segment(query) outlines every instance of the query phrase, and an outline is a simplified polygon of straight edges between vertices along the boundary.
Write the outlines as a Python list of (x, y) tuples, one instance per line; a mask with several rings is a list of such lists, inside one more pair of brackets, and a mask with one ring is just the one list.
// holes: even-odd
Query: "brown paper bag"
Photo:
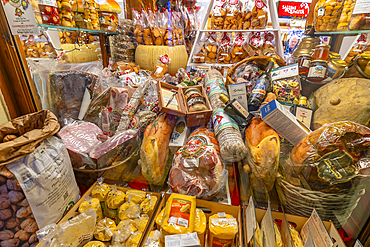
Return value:
[[(4, 124), (0, 125), (0, 166), (7, 164), (33, 152), (38, 145), (45, 139), (55, 134), (60, 128), (57, 117), (51, 112), (47, 110), (41, 110), (41, 111), (25, 115), (12, 120)], [(3, 143), (3, 139), (8, 135), (14, 135), (18, 137), (11, 141)]]

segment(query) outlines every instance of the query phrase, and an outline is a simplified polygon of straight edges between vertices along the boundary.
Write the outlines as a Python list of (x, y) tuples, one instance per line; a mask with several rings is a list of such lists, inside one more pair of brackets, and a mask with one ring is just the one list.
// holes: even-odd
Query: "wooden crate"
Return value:
[[(85, 193), (76, 203), (63, 217), (60, 221), (59, 219), (58, 224), (65, 222), (78, 215), (79, 215), (78, 209), (80, 205), (84, 200), (85, 197), (91, 195), (91, 192), (94, 187), (97, 183), (96, 181)], [(147, 192), (146, 190), (146, 192), (154, 195), (158, 198), (155, 206), (153, 212), (148, 216), (150, 217), (138, 246), (141, 246), (143, 242), (144, 237), (150, 228), (153, 219), (156, 219), (153, 216), (157, 215), (159, 207), (160, 206), (162, 202), (162, 198), (163, 194), (154, 192)], [(129, 190), (134, 190), (134, 189), (117, 186), (117, 189), (121, 191), (126, 192)]]
[[(157, 86), (159, 105), (160, 111), (173, 115), (181, 117), (185, 117), (186, 113), (186, 108), (182, 97), (181, 94), (182, 91), (180, 91), (179, 87), (166, 83), (162, 81), (157, 82)], [(164, 91), (168, 91), (166, 90), (173, 92), (177, 92), (177, 93), (174, 98), (177, 102), (178, 104), (178, 109), (176, 110), (166, 106), (166, 105), (168, 101), (168, 97), (164, 96)]]
[[(239, 227), (238, 233), (236, 239), (236, 247), (243, 247), (242, 242), (242, 234), (240, 234), (242, 231), (242, 214), (241, 216), (242, 211), (240, 206), (235, 206), (218, 203), (204, 200), (196, 199), (196, 207), (203, 210), (206, 216), (207, 227), (204, 234), (202, 234), (199, 238), (201, 242), (201, 246), (204, 247), (206, 246), (205, 243), (206, 242), (205, 237), (208, 231), (208, 227), (209, 217), (220, 212), (224, 212), (233, 216), (237, 219)], [(167, 201), (171, 194), (164, 194), (164, 195), (159, 206), (156, 214), (153, 214), (153, 219), (151, 219), (148, 229), (142, 239), (144, 241), (140, 243), (144, 244), (149, 235), (151, 230), (160, 229), (155, 222), (155, 220), (161, 211), (165, 206)], [(140, 247), (143, 245), (138, 245)]]
[[(181, 92), (182, 101), (184, 102), (186, 111), (186, 116), (187, 126), (189, 127), (193, 127), (202, 125), (206, 125), (209, 121), (212, 115), (213, 111), (208, 98), (206, 94), (206, 92), (203, 86), (202, 85), (198, 85), (196, 86), (184, 87), (180, 88)], [(187, 103), (185, 98), (184, 93), (188, 88), (197, 88), (201, 92), (203, 97), (205, 101), (206, 106), (209, 110), (201, 111), (191, 112), (188, 110)]]

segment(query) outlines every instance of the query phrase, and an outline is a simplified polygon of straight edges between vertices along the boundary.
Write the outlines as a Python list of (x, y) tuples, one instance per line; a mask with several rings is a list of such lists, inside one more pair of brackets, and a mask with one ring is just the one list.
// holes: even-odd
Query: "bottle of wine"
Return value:
[(264, 74), (261, 75), (258, 79), (255, 86), (254, 87), (248, 100), (248, 109), (252, 111), (258, 110), (259, 107), (262, 103), (265, 97), (267, 92), (272, 91), (272, 85), (270, 73), (272, 68), (274, 64), (274, 62), (270, 61), (267, 66)]
[(226, 113), (227, 113), (240, 125), (249, 125), (254, 115), (249, 113), (236, 99), (229, 100), (225, 95), (221, 94), (220, 96), (220, 100), (226, 105), (224, 109)]

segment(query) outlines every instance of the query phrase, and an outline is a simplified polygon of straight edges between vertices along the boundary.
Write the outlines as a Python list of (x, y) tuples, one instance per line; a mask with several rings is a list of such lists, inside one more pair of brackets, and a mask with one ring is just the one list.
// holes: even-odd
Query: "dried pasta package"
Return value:
[(144, 242), (144, 247), (164, 247), (164, 243), (161, 240), (161, 232), (158, 230), (153, 230), (155, 231), (151, 231), (145, 243)]
[(227, 8), (226, 15), (224, 23), (223, 29), (230, 30), (236, 30), (240, 26), (242, 19), (242, 5), (241, 1), (237, 0), (230, 0), (228, 3)]
[(235, 237), (238, 232), (238, 223), (236, 219), (231, 215), (227, 214), (223, 212), (209, 216), (209, 230), (208, 243), (208, 247), (225, 246), (230, 246), (233, 244)]
[(293, 243), (293, 247), (304, 247), (303, 242), (299, 233), (294, 227), (290, 226), (289, 227), (291, 235), (291, 238)]
[(164, 213), (165, 209), (164, 207), (158, 215), (156, 219), (155, 220), (156, 224), (160, 226), (162, 226)]
[(94, 232), (94, 238), (101, 241), (110, 241), (113, 235), (113, 234), (116, 230), (116, 225), (114, 221), (108, 218), (105, 218), (103, 219), (97, 223), (96, 228)]
[(106, 246), (103, 242), (99, 241), (91, 241), (89, 242), (82, 247), (106, 247)]
[(217, 39), (217, 33), (215, 32), (210, 32), (206, 34), (205, 49), (206, 52), (205, 57), (205, 62), (208, 63), (216, 63), (217, 57), (218, 44)]
[(133, 222), (130, 220), (124, 220), (126, 221), (121, 221), (117, 227), (117, 231), (115, 231), (112, 237), (112, 245), (124, 245), (127, 240), (131, 235), (132, 233), (137, 231), (137, 229), (134, 225), (133, 227)]
[(94, 198), (95, 198), (99, 199), (101, 206), (102, 211), (104, 217), (106, 214), (106, 202), (108, 194), (110, 191), (110, 186), (104, 183), (103, 182), (104, 179), (99, 177), (98, 182), (92, 190), (91, 192), (91, 196)]
[(237, 33), (234, 38), (232, 52), (231, 54), (233, 63), (237, 63), (241, 61), (247, 57), (247, 52), (245, 49), (244, 44), (245, 44), (247, 40), (246, 33), (245, 33), (239, 32), (241, 33)]
[(275, 247), (283, 247), (283, 243), (281, 234), (279, 228), (276, 223), (274, 223), (275, 237)]
[(125, 199), (125, 194), (123, 191), (117, 190), (117, 189), (116, 185), (113, 185), (112, 188), (107, 197), (106, 205), (107, 207), (107, 217), (111, 218), (116, 223), (120, 222), (119, 221), (118, 215), (118, 211), (117, 209), (124, 203)]
[(370, 6), (370, 2), (368, 1), (363, 1), (357, 0), (348, 26), (349, 30), (369, 30), (370, 28), (370, 10), (369, 12)]
[(134, 203), (130, 201), (131, 202), (126, 202), (122, 204), (119, 208), (118, 215), (120, 220), (125, 220), (123, 219), (125, 211), (129, 208), (135, 205)]
[(126, 201), (128, 202), (130, 201), (136, 204), (139, 204), (143, 202), (146, 196), (146, 192), (145, 191), (137, 190), (130, 190), (126, 191)]
[(140, 205), (140, 206), (142, 213), (149, 214), (153, 211), (157, 201), (157, 197), (153, 195), (149, 194), (147, 194), (145, 199), (144, 200)]
[(227, 4), (226, 1), (217, 0), (215, 3), (211, 19), (211, 29), (214, 29), (219, 30), (224, 28), (224, 25), (227, 12), (226, 8)]
[(90, 209), (94, 209), (97, 215), (97, 221), (100, 221), (103, 217), (103, 215), (100, 202), (99, 199), (95, 198), (87, 197), (80, 205), (78, 210), (80, 214), (85, 212)]
[(206, 229), (207, 223), (206, 217), (203, 211), (202, 210), (197, 208), (196, 211), (195, 225), (194, 230), (196, 232), (199, 234), (203, 234), (204, 233)]
[(224, 64), (228, 64), (231, 63), (231, 51), (232, 37), (232, 33), (225, 32), (222, 36), (221, 41), (221, 45), (219, 46), (218, 53), (217, 58), (218, 56), (218, 63)]
[(167, 200), (162, 221), (162, 229), (166, 232), (170, 234), (180, 234), (191, 233), (194, 231), (196, 211), (196, 201), (195, 197), (173, 193)]
[(128, 247), (137, 247), (142, 236), (142, 232), (138, 231), (134, 233), (129, 237), (129, 239), (127, 241), (125, 246)]
[(119, 216), (120, 220), (135, 219), (139, 217), (141, 212), (140, 206), (139, 204), (135, 204), (135, 205), (128, 207), (126, 210), (122, 211), (120, 209)]
[(145, 214), (143, 214), (137, 219), (135, 219), (133, 220), (134, 224), (138, 230), (139, 231), (144, 232), (146, 226), (149, 220), (149, 216)]
[(319, 0), (316, 4), (315, 6), (314, 19), (315, 30), (318, 32), (331, 31), (335, 31), (337, 28), (338, 22), (341, 14), (342, 8), (342, 0)]
[(354, 9), (356, 2), (356, 0), (345, 0), (343, 4), (343, 8), (338, 22), (337, 31), (349, 31), (348, 26), (349, 23), (351, 19), (352, 13)]

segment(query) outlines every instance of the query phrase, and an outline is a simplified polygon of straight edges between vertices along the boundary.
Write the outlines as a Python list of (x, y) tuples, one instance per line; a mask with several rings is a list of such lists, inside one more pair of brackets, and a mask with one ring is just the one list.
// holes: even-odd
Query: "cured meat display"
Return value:
[(187, 195), (195, 196), (200, 199), (211, 199), (224, 185), (228, 173), (225, 169), (219, 155), (219, 149), (217, 141), (213, 132), (209, 131), (204, 127), (200, 127), (189, 136), (188, 140), (184, 146), (176, 152), (173, 162), (173, 165), (169, 174), (169, 184), (174, 192)]
[(98, 136), (103, 135), (102, 131), (99, 127), (92, 123), (81, 121), (73, 121), (73, 122), (65, 126), (59, 131), (58, 135), (63, 141), (68, 151), (73, 165), (76, 167), (80, 168), (86, 165), (93, 169), (96, 168), (95, 163), (90, 159), (88, 155), (91, 150), (100, 143)]
[(113, 136), (106, 141), (100, 144), (91, 150), (90, 156), (93, 160), (97, 162), (98, 168), (103, 168), (103, 167), (115, 165), (126, 159), (132, 155), (136, 150), (139, 146), (139, 139), (138, 130), (127, 130)]
[(122, 113), (126, 106), (128, 101), (128, 97), (129, 97), (127, 88), (117, 87), (112, 87), (110, 91), (110, 95), (108, 103), (108, 109), (112, 112), (113, 118), (114, 121), (116, 126), (118, 126), (122, 115)]
[(154, 185), (163, 185), (165, 181), (169, 168), (167, 162), (169, 151), (169, 145), (171, 134), (174, 128), (176, 120), (176, 116), (171, 115), (167, 114), (162, 114), (153, 121), (146, 129), (144, 133), (144, 137), (143, 142), (141, 147), (140, 158), (139, 164), (140, 164), (142, 170), (142, 174), (149, 184)]

